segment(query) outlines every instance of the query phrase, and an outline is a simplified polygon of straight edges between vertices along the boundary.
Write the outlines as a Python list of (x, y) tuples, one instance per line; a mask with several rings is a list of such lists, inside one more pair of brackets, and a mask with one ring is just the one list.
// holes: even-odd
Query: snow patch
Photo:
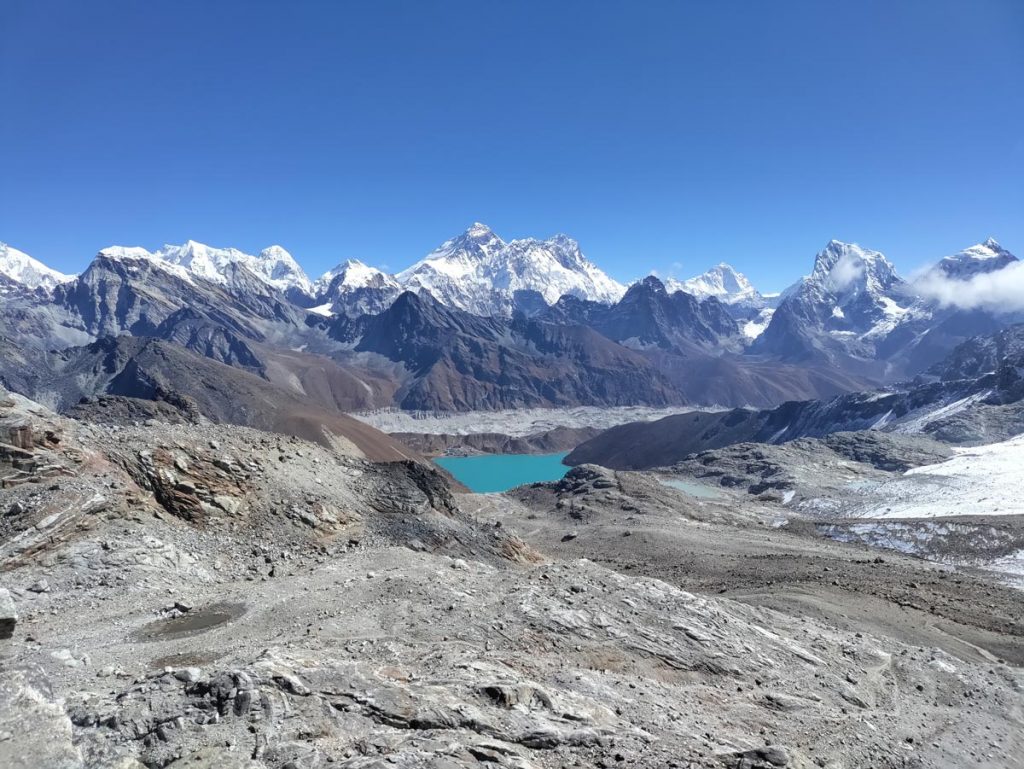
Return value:
[(1024, 464), (1024, 434), (1007, 441), (979, 447), (956, 449), (956, 455), (944, 462), (911, 469), (898, 478), (881, 483), (872, 491), (873, 500), (859, 509), (853, 517), (886, 518), (930, 518), (956, 516), (978, 516), (1024, 515), (1024, 499), (1020, 494), (1020, 471)]

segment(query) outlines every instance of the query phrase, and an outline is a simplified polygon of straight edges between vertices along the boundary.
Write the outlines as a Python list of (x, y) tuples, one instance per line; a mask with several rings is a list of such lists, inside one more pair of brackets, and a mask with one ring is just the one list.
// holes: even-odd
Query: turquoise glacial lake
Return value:
[(434, 459), (435, 463), (442, 467), (472, 491), (478, 493), (502, 492), (517, 486), (534, 482), (560, 480), (571, 468), (561, 463), (568, 451), (556, 454), (536, 455), (513, 454), (460, 457), (439, 457)]

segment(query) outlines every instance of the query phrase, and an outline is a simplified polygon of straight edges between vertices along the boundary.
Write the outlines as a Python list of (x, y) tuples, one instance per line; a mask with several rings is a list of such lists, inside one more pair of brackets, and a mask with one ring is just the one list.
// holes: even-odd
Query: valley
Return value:
[[(6, 639), (0, 639), (2, 758), (5, 766), (106, 767), (344, 766), (549, 767), (608, 765), (722, 767), (950, 766), (971, 753), (1001, 767), (1021, 765), (1024, 610), (1020, 591), (984, 564), (984, 541), (968, 533), (975, 559), (957, 560), (954, 526), (993, 527), (992, 552), (1020, 548), (1018, 516), (945, 519), (950, 527), (916, 552), (856, 534), (849, 520), (821, 507), (823, 477), (866, 494), (870, 484), (900, 483), (901, 467), (940, 468), (960, 455), (933, 439), (893, 433), (837, 433), (828, 459), (804, 439), (763, 448), (776, 470), (697, 459), (652, 473), (579, 465), (557, 481), (530, 483), (500, 495), (455, 491), (444, 476), (418, 460), (373, 462), (355, 442), (324, 444), (244, 427), (166, 419), (177, 411), (153, 409), (145, 419), (71, 420), (15, 394), (0, 397), (0, 428), (8, 441), (0, 462), (5, 511), (0, 539)], [(697, 466), (768, 481), (767, 492), (696, 471)]]

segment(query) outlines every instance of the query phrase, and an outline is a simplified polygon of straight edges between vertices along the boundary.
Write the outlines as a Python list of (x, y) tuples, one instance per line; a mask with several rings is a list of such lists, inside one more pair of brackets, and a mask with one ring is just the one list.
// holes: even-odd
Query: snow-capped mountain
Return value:
[(915, 373), (940, 360), (953, 347), (972, 336), (993, 334), (1008, 324), (1024, 321), (1024, 263), (990, 238), (941, 260), (918, 276), (910, 285), (915, 300), (889, 333), (878, 352), (892, 359), (895, 349), (908, 372)]
[(821, 317), (826, 330), (842, 334), (877, 335), (891, 329), (893, 325), (912, 303), (913, 298), (895, 268), (881, 252), (863, 248), (858, 245), (832, 240), (816, 257), (811, 274), (798, 283), (796, 287), (784, 293), (783, 303), (803, 304), (806, 309), (811, 309)]
[(701, 299), (713, 296), (725, 305), (741, 305), (759, 309), (765, 306), (764, 299), (751, 283), (747, 277), (726, 263), (722, 262), (702, 274), (683, 281), (667, 279), (664, 286), (671, 292), (681, 290)]
[(606, 303), (617, 301), (626, 290), (585, 258), (575, 240), (563, 235), (557, 235), (547, 240), (523, 239), (505, 242), (484, 224), (476, 223), (459, 236), (447, 241), (423, 259), (395, 276), (403, 288), (417, 292), (426, 291), (444, 304), (481, 315), (506, 315), (510, 313), (516, 291), (537, 291), (548, 304), (553, 304), (564, 294)]
[(1024, 275), (1017, 258), (990, 239), (939, 261), (912, 283), (905, 282), (881, 253), (832, 240), (817, 256), (812, 273), (785, 291), (770, 324), (751, 349), (757, 353), (767, 353), (792, 361), (822, 358), (844, 369), (886, 379), (912, 375), (935, 363), (967, 337), (992, 333), (1023, 317)]
[(320, 305), (313, 309), (322, 313), (340, 312), (355, 316), (363, 314), (376, 314), (386, 310), (402, 291), (402, 287), (394, 277), (376, 268), (371, 267), (357, 260), (350, 259), (328, 271), (315, 282), (315, 294)]
[[(18, 347), (6, 360), (23, 360), (114, 336), (156, 337), (227, 365), (280, 378), (309, 376), (309, 391), (375, 393), (386, 400), (392, 383), (400, 388), (402, 405), (419, 408), (494, 408), (526, 403), (573, 404), (664, 403), (677, 397), (697, 403), (764, 406), (903, 380), (921, 373), (969, 336), (994, 332), (1024, 317), (1024, 265), (991, 239), (942, 260), (931, 270), (933, 294), (903, 281), (882, 253), (833, 240), (816, 256), (812, 270), (779, 298), (778, 309), (732, 269), (723, 264), (669, 292), (655, 277), (638, 282), (616, 300), (623, 288), (587, 261), (574, 241), (566, 237), (504, 241), (483, 225), (475, 225), (396, 277), (352, 259), (312, 283), (285, 250), (271, 247), (256, 255), (189, 242), (152, 251), (136, 247), (105, 248), (79, 277), (69, 280), (8, 246), (0, 250), (0, 342)], [(28, 384), (34, 375), (22, 364), (0, 368), (0, 377)], [(330, 353), (334, 364), (356, 367), (350, 377), (305, 356)]]
[(48, 292), (60, 284), (72, 280), (74, 276), (65, 275), (47, 266), (23, 252), (4, 243), (0, 243), (0, 290), (19, 288), (31, 290), (41, 289)]
[(989, 238), (982, 243), (974, 245), (955, 254), (944, 258), (933, 268), (942, 272), (945, 276), (961, 280), (965, 280), (982, 273), (990, 273), (1002, 269), (1012, 263), (1019, 261), (1014, 255), (1004, 248), (994, 238)]
[(723, 261), (700, 275), (681, 281), (670, 278), (664, 281), (667, 290), (671, 292), (682, 291), (701, 299), (713, 297), (723, 304), (732, 317), (739, 321), (744, 336), (751, 340), (756, 339), (767, 327), (773, 314), (777, 296), (767, 297), (758, 292), (747, 277)]
[(757, 350), (796, 360), (823, 356), (830, 358), (840, 355), (855, 358), (871, 358), (873, 341), (882, 338), (897, 325), (913, 303), (914, 298), (906, 284), (883, 253), (832, 239), (817, 255), (811, 273), (783, 292), (777, 310), (755, 346)]
[(251, 255), (234, 248), (215, 248), (189, 239), (184, 245), (167, 245), (154, 252), (138, 247), (113, 246), (102, 249), (100, 254), (108, 257), (132, 260), (149, 260), (178, 269), (172, 271), (179, 276), (192, 276), (220, 285), (230, 285), (235, 279), (235, 270), (240, 266), (246, 268), (267, 284), (286, 294), (308, 296), (313, 295), (313, 283), (290, 254), (280, 246), (270, 246), (256, 255)]

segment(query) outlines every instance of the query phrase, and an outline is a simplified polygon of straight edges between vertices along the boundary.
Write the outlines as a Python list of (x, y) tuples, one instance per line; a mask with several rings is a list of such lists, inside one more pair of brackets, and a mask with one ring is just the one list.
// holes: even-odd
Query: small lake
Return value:
[(438, 457), (433, 460), (472, 491), (478, 493), (501, 492), (520, 485), (542, 481), (560, 480), (571, 468), (560, 462), (568, 452), (554, 454), (536, 455), (514, 454), (499, 454), (462, 457)]
[(719, 489), (703, 483), (674, 478), (667, 478), (661, 477), (659, 479), (662, 484), (681, 491), (693, 497), (701, 499), (722, 499), (724, 495)]

